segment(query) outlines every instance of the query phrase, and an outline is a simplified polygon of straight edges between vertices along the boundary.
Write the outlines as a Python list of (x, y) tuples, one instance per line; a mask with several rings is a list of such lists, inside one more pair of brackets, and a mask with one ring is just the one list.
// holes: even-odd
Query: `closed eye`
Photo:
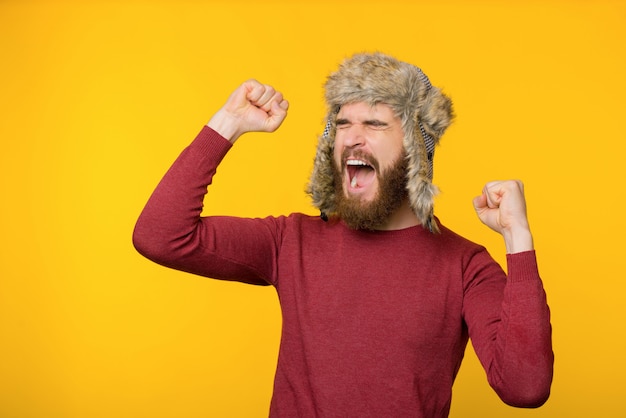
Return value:
[(345, 128), (350, 126), (351, 123), (346, 119), (337, 119), (336, 122), (336, 128), (339, 129)]
[[(389, 128), (389, 124), (380, 120), (375, 119), (371, 120), (367, 120), (361, 123), (366, 127), (376, 130), (383, 130)], [(336, 119), (336, 129), (342, 129), (350, 127), (353, 123), (346, 119)]]
[(388, 128), (389, 126), (387, 123), (380, 120), (365, 120), (363, 124), (370, 128), (379, 130)]

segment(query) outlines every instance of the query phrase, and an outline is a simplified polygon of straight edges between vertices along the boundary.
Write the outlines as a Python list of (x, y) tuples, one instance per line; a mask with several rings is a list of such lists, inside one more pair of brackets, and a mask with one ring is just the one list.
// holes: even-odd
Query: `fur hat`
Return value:
[(417, 67), (381, 53), (364, 53), (355, 55), (347, 59), (340, 65), (338, 70), (328, 77), (325, 84), (325, 97), (328, 109), (326, 129), (319, 139), (312, 175), (306, 192), (312, 197), (313, 203), (322, 213), (323, 218), (336, 213), (335, 191), (332, 166), (333, 151), (336, 128), (335, 118), (342, 105), (357, 102), (363, 102), (373, 105), (380, 103), (388, 105), (401, 120), (404, 136), (403, 143), (407, 156), (407, 188), (410, 205), (423, 226), (434, 232), (439, 232), (433, 215), (434, 197), (439, 191), (432, 183), (434, 149), (440, 138), (453, 119), (452, 101), (437, 88), (431, 85), (426, 75)]

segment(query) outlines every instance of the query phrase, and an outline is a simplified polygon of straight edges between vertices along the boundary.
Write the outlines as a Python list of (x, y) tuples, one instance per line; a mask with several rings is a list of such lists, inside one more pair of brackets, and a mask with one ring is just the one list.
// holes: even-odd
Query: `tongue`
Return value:
[(370, 184), (374, 177), (374, 170), (368, 167), (362, 167), (356, 169), (353, 176), (351, 183), (352, 187), (357, 187), (357, 185), (362, 187), (366, 186)]

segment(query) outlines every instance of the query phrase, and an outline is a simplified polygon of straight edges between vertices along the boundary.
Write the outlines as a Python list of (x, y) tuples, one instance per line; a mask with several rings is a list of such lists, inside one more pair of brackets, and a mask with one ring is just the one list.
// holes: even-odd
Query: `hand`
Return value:
[(534, 248), (527, 217), (523, 183), (518, 180), (509, 180), (507, 181), (495, 181), (486, 184), (481, 195), (473, 199), (474, 207), (481, 221), (495, 231), (503, 235), (508, 253), (527, 251)]
[(248, 80), (236, 89), (230, 96), (224, 105), (211, 119), (207, 125), (234, 143), (238, 137), (247, 132), (273, 132), (281, 125), (287, 114), (289, 103), (283, 98), (282, 94), (269, 85), (264, 85), (255, 80)]

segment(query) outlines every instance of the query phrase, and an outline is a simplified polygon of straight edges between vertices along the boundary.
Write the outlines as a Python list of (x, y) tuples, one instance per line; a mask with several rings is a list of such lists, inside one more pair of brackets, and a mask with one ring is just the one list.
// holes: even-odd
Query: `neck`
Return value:
[(420, 224), (419, 220), (410, 206), (406, 198), (402, 203), (400, 207), (390, 216), (388, 220), (377, 229), (382, 230), (396, 230), (403, 229), (415, 226)]

